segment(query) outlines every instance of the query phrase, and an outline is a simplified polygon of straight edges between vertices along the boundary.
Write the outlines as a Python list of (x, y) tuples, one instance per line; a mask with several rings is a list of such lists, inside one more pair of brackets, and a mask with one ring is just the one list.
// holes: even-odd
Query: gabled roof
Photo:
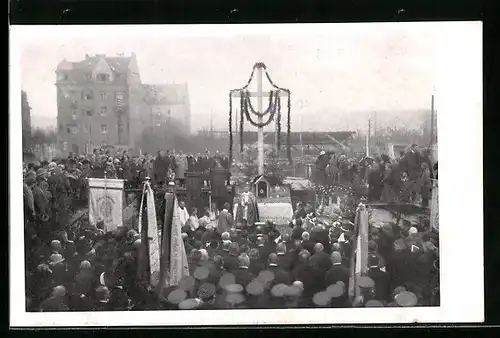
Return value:
[(56, 72), (64, 71), (68, 71), (70, 76), (70, 82), (78, 83), (84, 81), (85, 81), (85, 74), (91, 73), (100, 60), (104, 58), (105, 61), (109, 64), (111, 69), (117, 74), (126, 74), (130, 64), (132, 57), (107, 57), (104, 55), (96, 55), (94, 56), (87, 56), (84, 60), (77, 62), (71, 62), (64, 60), (59, 63), (57, 67)]

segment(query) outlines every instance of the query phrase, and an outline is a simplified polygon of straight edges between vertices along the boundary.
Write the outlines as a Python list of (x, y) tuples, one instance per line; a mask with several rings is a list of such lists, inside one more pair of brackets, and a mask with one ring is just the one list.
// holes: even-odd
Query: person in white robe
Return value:
[(190, 216), (185, 205), (185, 202), (183, 201), (182, 200), (179, 204), (179, 213), (181, 225), (181, 227), (185, 226), (186, 222), (188, 221)]

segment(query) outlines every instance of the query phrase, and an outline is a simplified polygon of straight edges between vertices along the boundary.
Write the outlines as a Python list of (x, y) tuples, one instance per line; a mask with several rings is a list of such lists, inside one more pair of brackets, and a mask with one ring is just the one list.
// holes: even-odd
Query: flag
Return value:
[(139, 225), (138, 229), (141, 234), (143, 233), (142, 224), (143, 219), (142, 215), (144, 202), (146, 199), (146, 210), (147, 228), (144, 232), (147, 237), (147, 241), (144, 242), (148, 244), (147, 248), (148, 250), (149, 271), (150, 285), (157, 285), (159, 281), (160, 269), (160, 251), (158, 238), (157, 223), (154, 194), (149, 182), (145, 182), (139, 212)]
[(181, 234), (181, 226), (178, 202), (174, 193), (165, 193), (165, 204), (166, 202), (163, 230), (163, 236), (161, 250), (161, 263), (160, 280), (163, 283), (157, 288), (160, 293), (164, 287), (178, 285), (183, 276), (189, 276), (189, 268), (183, 240)]
[(88, 178), (89, 188), (89, 221), (93, 226), (102, 221), (104, 224), (104, 231), (116, 231), (118, 228), (123, 226), (122, 212), (123, 206), (122, 198), (123, 194), (124, 181), (120, 179), (112, 179)]

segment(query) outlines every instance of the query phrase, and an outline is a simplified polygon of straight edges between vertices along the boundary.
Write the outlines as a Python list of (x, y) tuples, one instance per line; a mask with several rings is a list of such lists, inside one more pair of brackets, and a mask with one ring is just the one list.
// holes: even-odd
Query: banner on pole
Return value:
[(139, 232), (142, 232), (142, 213), (144, 200), (146, 197), (147, 225), (147, 238), (149, 258), (148, 256), (150, 271), (150, 284), (155, 286), (159, 283), (160, 277), (160, 250), (158, 237), (157, 222), (155, 204), (154, 193), (150, 185), (147, 181), (144, 185), (139, 214)]
[(104, 231), (116, 231), (118, 228), (123, 226), (122, 212), (123, 208), (123, 195), (124, 181), (120, 179), (111, 179), (89, 178), (89, 220), (90, 224), (95, 225), (99, 222), (104, 222)]

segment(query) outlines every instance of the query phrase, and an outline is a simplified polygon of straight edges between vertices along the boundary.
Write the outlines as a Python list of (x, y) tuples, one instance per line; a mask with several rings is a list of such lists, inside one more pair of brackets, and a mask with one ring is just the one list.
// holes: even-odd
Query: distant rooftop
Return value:
[(181, 104), (188, 103), (189, 98), (187, 83), (183, 83), (181, 84), (144, 84), (143, 87), (145, 91), (145, 101), (150, 105), (160, 105), (177, 104)]

